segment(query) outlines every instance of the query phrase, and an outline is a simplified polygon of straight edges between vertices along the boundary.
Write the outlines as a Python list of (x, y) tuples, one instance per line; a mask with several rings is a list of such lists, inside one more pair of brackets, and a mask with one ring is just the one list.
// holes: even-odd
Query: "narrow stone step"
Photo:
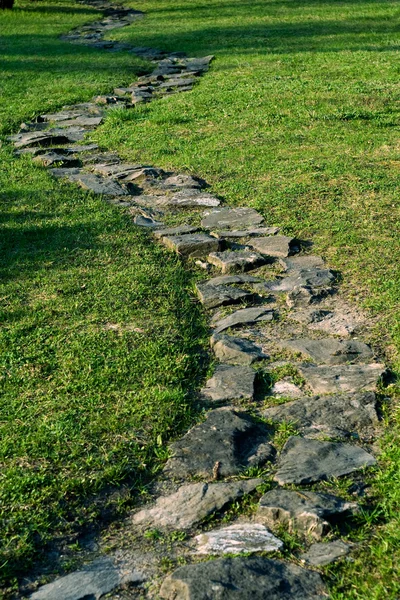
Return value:
[(373, 357), (373, 353), (370, 347), (366, 344), (357, 340), (353, 340), (343, 341), (329, 338), (313, 340), (314, 339), (301, 338), (303, 339), (281, 340), (276, 343), (277, 347), (299, 353), (306, 357), (311, 358), (316, 364), (332, 365), (336, 365), (352, 363), (365, 363), (370, 361)]
[(223, 207), (219, 209), (211, 211), (206, 211), (203, 215), (201, 223), (202, 227), (213, 230), (226, 229), (232, 230), (253, 228), (262, 224), (264, 220), (262, 216), (256, 210), (247, 207), (235, 208)]
[(201, 394), (208, 400), (215, 402), (229, 402), (235, 400), (252, 400), (254, 393), (254, 385), (256, 373), (250, 366), (239, 366), (225, 365), (221, 364), (216, 367), (214, 374), (207, 382), (205, 387), (201, 389)]
[(219, 241), (205, 233), (195, 233), (191, 234), (187, 234), (172, 236), (165, 236), (161, 238), (161, 242), (169, 249), (173, 250), (184, 258), (195, 257), (199, 258), (206, 256), (210, 252), (218, 249)]
[(209, 263), (221, 269), (222, 273), (231, 273), (247, 271), (261, 266), (267, 262), (265, 258), (259, 254), (248, 250), (240, 251), (234, 251), (226, 250), (228, 251), (216, 252), (211, 253), (207, 258)]
[(214, 328), (214, 333), (220, 333), (229, 328), (247, 324), (252, 324), (263, 321), (273, 321), (275, 313), (273, 309), (265, 307), (253, 307), (249, 308), (241, 309), (221, 319), (217, 318), (212, 320), (212, 324)]
[(362, 391), (376, 391), (377, 385), (379, 380), (386, 371), (385, 365), (378, 363), (374, 363), (369, 365), (357, 365), (323, 366), (299, 365), (298, 369), (311, 389), (315, 394), (324, 394), (347, 393)]
[(222, 363), (230, 364), (247, 365), (253, 364), (256, 361), (268, 358), (263, 352), (261, 348), (249, 340), (241, 338), (226, 335), (214, 334), (211, 338), (210, 342), (215, 355)]
[(202, 555), (213, 555), (236, 554), (260, 552), (275, 552), (280, 550), (283, 546), (283, 542), (272, 534), (266, 527), (260, 524), (248, 522), (241, 522), (241, 523), (205, 532), (195, 537), (197, 544), (197, 554)]
[(241, 288), (237, 288), (232, 286), (223, 286), (225, 285), (213, 286), (206, 282), (196, 284), (197, 293), (201, 303), (208, 309), (216, 308), (225, 305), (229, 305), (236, 304), (242, 301), (254, 299), (254, 293), (245, 290)]
[(299, 248), (295, 244), (294, 238), (283, 236), (272, 236), (270, 237), (260, 237), (251, 239), (248, 243), (253, 249), (260, 253), (271, 257), (284, 258), (290, 256), (288, 255), (299, 251)]

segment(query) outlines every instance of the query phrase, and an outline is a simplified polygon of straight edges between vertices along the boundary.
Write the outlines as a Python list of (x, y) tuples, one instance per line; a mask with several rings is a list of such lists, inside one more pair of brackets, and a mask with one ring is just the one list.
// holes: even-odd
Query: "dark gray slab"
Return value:
[(186, 234), (190, 234), (198, 232), (199, 228), (194, 226), (184, 225), (180, 225), (182, 226), (171, 227), (159, 229), (158, 231), (154, 232), (154, 236), (159, 239), (165, 236), (178, 236)]
[(260, 278), (245, 274), (236, 274), (234, 275), (224, 275), (218, 276), (208, 280), (207, 281), (208, 284), (214, 286), (222, 285), (241, 284), (251, 284), (259, 282)]
[(16, 148), (24, 148), (34, 146), (39, 146), (46, 147), (55, 144), (66, 144), (83, 139), (84, 129), (80, 135), (77, 131), (71, 131), (59, 129), (52, 129), (54, 130), (31, 132), (19, 134), (14, 136), (10, 136), (10, 140), (13, 141)]
[(296, 353), (300, 353), (305, 356), (312, 359), (316, 364), (337, 365), (358, 362), (369, 362), (373, 357), (373, 353), (370, 347), (364, 343), (356, 340), (343, 341), (329, 338), (315, 340), (304, 338), (295, 340), (279, 340), (278, 346)]
[(166, 600), (273, 600), (326, 600), (326, 590), (319, 573), (303, 569), (294, 564), (258, 557), (238, 557), (221, 559), (181, 567), (164, 580), (160, 592), (160, 597)]
[(163, 188), (173, 190), (182, 188), (199, 189), (203, 188), (205, 186), (205, 182), (191, 176), (183, 174), (179, 174), (175, 175), (172, 175), (163, 180)]
[(322, 258), (318, 256), (310, 255), (301, 255), (299, 256), (289, 257), (280, 259), (279, 262), (283, 268), (288, 274), (299, 271), (303, 270), (307, 270), (319, 268), (323, 269), (325, 264)]
[(355, 365), (323, 366), (299, 365), (299, 370), (302, 375), (311, 389), (316, 394), (326, 394), (347, 393), (367, 391), (376, 391), (377, 385), (380, 378), (386, 371), (385, 365), (377, 363), (366, 365)]
[(308, 551), (300, 556), (300, 559), (307, 564), (316, 567), (321, 566), (325, 566), (349, 554), (351, 550), (351, 546), (340, 540), (336, 540), (328, 543), (316, 543), (311, 546)]
[(213, 235), (220, 238), (233, 239), (249, 238), (251, 237), (273, 235), (277, 234), (281, 229), (277, 227), (260, 227), (258, 228), (252, 228), (240, 230), (230, 230), (226, 229), (213, 232)]
[(219, 333), (231, 327), (234, 327), (246, 324), (251, 324), (263, 321), (272, 321), (274, 317), (274, 309), (263, 307), (253, 307), (251, 308), (241, 309), (233, 313), (222, 319), (213, 320), (212, 323), (215, 333)]
[(168, 461), (165, 468), (165, 472), (181, 478), (185, 478), (194, 476), (208, 478), (215, 476), (226, 477), (240, 473), (244, 468), (261, 465), (275, 458), (276, 452), (269, 442), (273, 434), (265, 425), (258, 423), (245, 413), (226, 409), (217, 409), (208, 413), (205, 422), (195, 426), (178, 441), (171, 445), (173, 456)]
[(46, 167), (53, 166), (51, 165), (57, 164), (61, 167), (66, 168), (72, 168), (81, 166), (81, 161), (77, 158), (69, 156), (63, 153), (51, 152), (40, 154), (34, 157), (33, 161)]
[(70, 169), (51, 169), (52, 174), (57, 177), (65, 178), (82, 188), (93, 192), (97, 194), (113, 196), (124, 196), (128, 195), (127, 190), (123, 188), (115, 181), (94, 174), (81, 172)]
[(134, 217), (134, 223), (139, 226), (142, 227), (153, 229), (154, 228), (158, 228), (163, 225), (163, 223), (159, 221), (157, 221), (151, 217), (149, 216), (138, 215)]
[(209, 229), (225, 229), (232, 230), (245, 229), (257, 227), (264, 222), (264, 218), (256, 210), (247, 207), (233, 208), (224, 207), (219, 209), (211, 211), (206, 211), (203, 215), (201, 223), (204, 228)]
[(279, 459), (278, 470), (273, 479), (281, 485), (292, 484), (306, 484), (350, 474), (356, 471), (376, 464), (375, 458), (360, 447), (342, 443), (325, 442), (293, 436), (286, 442)]
[(191, 257), (197, 257), (197, 258), (206, 256), (208, 253), (218, 249), (219, 241), (205, 233), (196, 233), (192, 234), (186, 234), (174, 236), (165, 236), (161, 238), (162, 243), (168, 248), (175, 251), (180, 255), (186, 258)]
[(330, 288), (335, 281), (335, 276), (330, 270), (323, 269), (302, 270), (286, 277), (278, 278), (277, 280), (264, 284), (266, 289), (272, 292), (289, 292), (301, 287), (310, 287), (311, 289), (326, 288)]
[(324, 332), (332, 335), (336, 335), (342, 337), (348, 337), (355, 332), (360, 323), (360, 318), (357, 318), (350, 313), (346, 313), (342, 311), (320, 310), (312, 308), (310, 309), (304, 309), (293, 313), (289, 313), (288, 317), (292, 320), (307, 325), (309, 329)]
[(272, 236), (266, 237), (253, 238), (247, 243), (258, 252), (271, 257), (286, 257), (298, 250), (295, 246), (295, 239), (285, 236)]
[(233, 400), (252, 400), (254, 393), (255, 372), (250, 366), (241, 366), (225, 365), (221, 364), (216, 367), (214, 374), (207, 382), (205, 387), (201, 391), (202, 395), (209, 400), (213, 402), (225, 402)]
[(263, 352), (261, 348), (249, 340), (241, 338), (226, 335), (214, 334), (211, 338), (211, 345), (215, 355), (222, 363), (244, 365), (249, 365), (257, 361), (268, 357)]
[(208, 262), (221, 269), (222, 273), (231, 273), (247, 271), (261, 266), (266, 263), (266, 259), (256, 252), (248, 251), (250, 250), (236, 251), (227, 250), (222, 252), (212, 252), (207, 258)]
[(217, 286), (213, 286), (206, 283), (197, 283), (196, 288), (200, 301), (205, 307), (210, 309), (225, 305), (237, 304), (239, 302), (247, 300), (251, 300), (254, 296), (254, 294), (243, 289), (230, 286), (219, 285)]

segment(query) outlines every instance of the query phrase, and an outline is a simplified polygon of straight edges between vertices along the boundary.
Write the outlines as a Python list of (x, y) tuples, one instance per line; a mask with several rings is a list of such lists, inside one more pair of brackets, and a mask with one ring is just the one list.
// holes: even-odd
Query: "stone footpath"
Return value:
[[(104, 39), (105, 32), (131, 24), (143, 14), (105, 1), (89, 0), (85, 2), (103, 11), (105, 18), (71, 32), (62, 39), (110, 51), (126, 50), (155, 62), (155, 69), (129, 86), (116, 88), (113, 94), (94, 98), (92, 102), (70, 106), (56, 113), (41, 115), (35, 122), (23, 124), (19, 133), (11, 137), (17, 154), (28, 153), (56, 177), (65, 179), (131, 212), (136, 225), (147, 229), (154, 240), (180, 255), (186, 263), (204, 269), (204, 280), (196, 284), (198, 299), (209, 312), (212, 328), (210, 343), (216, 362), (215, 372), (199, 393), (205, 409), (204, 419), (174, 443), (158, 487), (153, 503), (138, 510), (128, 520), (140, 544), (134, 549), (98, 558), (77, 571), (39, 588), (30, 597), (35, 600), (74, 600), (104, 597), (123, 598), (146, 597), (182, 600), (230, 599), (315, 600), (328, 597), (319, 568), (348, 555), (353, 546), (339, 539), (359, 510), (359, 497), (365, 494), (362, 472), (377, 463), (371, 448), (379, 424), (376, 389), (386, 367), (375, 359), (373, 350), (358, 337), (364, 321), (338, 297), (336, 277), (320, 257), (306, 253), (303, 244), (265, 223), (262, 215), (250, 207), (222, 207), (203, 180), (186, 174), (172, 173), (150, 165), (130, 164), (84, 140), (87, 133), (98, 127), (113, 107), (133, 108), (136, 104), (191, 89), (207, 70), (213, 57), (191, 58), (180, 52), (169, 54), (157, 49), (137, 48)], [(264, 490), (250, 518), (243, 515), (228, 525), (210, 527), (207, 522), (220, 511), (250, 494), (259, 499), (260, 489)], [(176, 541), (171, 543), (170, 555), (180, 567), (166, 577), (148, 539), (152, 532)], [(343, 476), (354, 476), (351, 499), (329, 494), (322, 483)], [(304, 544), (296, 560), (278, 558), (286, 546), (278, 536), (285, 529)]]

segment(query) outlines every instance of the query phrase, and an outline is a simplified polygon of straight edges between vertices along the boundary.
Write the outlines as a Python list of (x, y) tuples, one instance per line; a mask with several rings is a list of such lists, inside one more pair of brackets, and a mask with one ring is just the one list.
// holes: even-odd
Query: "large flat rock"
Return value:
[(216, 320), (213, 319), (212, 323), (215, 333), (220, 333), (229, 328), (247, 324), (252, 324), (264, 321), (272, 321), (274, 317), (274, 309), (263, 307), (252, 307), (250, 308), (240, 309), (224, 318)]
[(317, 269), (323, 269), (325, 264), (323, 259), (319, 256), (311, 255), (301, 255), (299, 256), (293, 256), (285, 258), (281, 258), (279, 262), (282, 267), (288, 274), (293, 273), (304, 270)]
[(208, 282), (202, 282), (196, 284), (197, 293), (201, 303), (207, 308), (216, 308), (220, 306), (227, 305), (236, 304), (242, 301), (250, 300), (254, 297), (254, 293), (248, 291), (241, 288), (231, 286), (219, 285), (214, 286), (209, 284)]
[(90, 173), (81, 172), (80, 169), (55, 168), (51, 169), (51, 173), (56, 177), (64, 178), (71, 182), (76, 184), (85, 190), (89, 190), (96, 194), (112, 196), (125, 196), (129, 194), (126, 189), (121, 187), (119, 183), (108, 178)]
[(325, 339), (312, 340), (312, 339), (303, 338), (292, 340), (282, 340), (277, 344), (281, 347), (303, 355), (312, 359), (316, 364), (339, 365), (357, 362), (369, 362), (373, 357), (373, 353), (370, 347), (364, 343), (356, 340), (343, 341), (329, 338)]
[(328, 533), (334, 523), (341, 519), (354, 515), (360, 510), (356, 503), (348, 502), (336, 496), (307, 490), (288, 490), (281, 488), (276, 488), (266, 493), (260, 500), (255, 520), (260, 521), (270, 527), (276, 527), (281, 524), (288, 528), (290, 532), (297, 532), (308, 537), (318, 540)]
[(295, 239), (285, 236), (280, 236), (275, 236), (253, 238), (247, 243), (258, 252), (266, 256), (283, 258), (288, 256), (298, 250), (295, 246)]
[(324, 332), (330, 335), (336, 335), (342, 337), (348, 337), (355, 332), (359, 324), (360, 319), (355, 318), (352, 314), (339, 311), (335, 311), (311, 308), (312, 309), (305, 309), (291, 313), (287, 316), (292, 320), (307, 325), (308, 329)]
[(360, 447), (342, 443), (325, 442), (293, 436), (286, 442), (279, 459), (278, 470), (273, 479), (281, 485), (292, 484), (306, 484), (338, 477), (350, 474), (356, 471), (376, 464), (375, 458)]
[(158, 498), (154, 506), (141, 510), (133, 516), (132, 521), (134, 525), (152, 526), (170, 529), (189, 529), (194, 525), (220, 509), (230, 502), (252, 492), (263, 482), (260, 478), (226, 483), (194, 483), (182, 486), (176, 493)]
[(228, 250), (220, 252), (211, 252), (207, 258), (209, 263), (221, 269), (221, 272), (225, 274), (247, 271), (256, 268), (265, 264), (266, 260), (261, 254), (247, 250), (237, 251)]
[(339, 437), (342, 432), (347, 433), (369, 431), (378, 424), (378, 416), (376, 410), (376, 395), (372, 392), (315, 397), (303, 397), (302, 399), (269, 408), (262, 412), (263, 417), (275, 421), (288, 421), (294, 423), (305, 436), (314, 433), (321, 433), (335, 437)]
[(377, 363), (366, 365), (317, 366), (307, 365), (300, 365), (299, 370), (309, 386), (315, 394), (323, 394), (350, 393), (360, 391), (376, 391), (378, 381), (386, 370), (385, 365)]
[(195, 537), (197, 544), (197, 554), (210, 555), (239, 554), (243, 553), (266, 552), (271, 552), (280, 550), (283, 546), (283, 542), (272, 534), (265, 526), (260, 524), (247, 522), (243, 522), (226, 527), (205, 532)]
[(288, 563), (261, 557), (238, 557), (236, 558), (223, 558), (196, 564), (181, 567), (164, 580), (160, 592), (160, 597), (166, 600), (293, 600), (326, 600), (326, 590), (319, 574)]
[(168, 248), (175, 251), (180, 255), (186, 258), (191, 257), (204, 257), (210, 252), (218, 249), (219, 245), (219, 241), (212, 237), (204, 233), (195, 233), (191, 234), (185, 234), (174, 236), (165, 236), (161, 238), (162, 243)]
[(160, 205), (178, 208), (192, 208), (210, 206), (219, 206), (220, 200), (211, 194), (192, 189), (188, 190), (183, 190), (174, 194), (175, 195), (163, 197), (163, 198), (159, 203)]
[(75, 142), (83, 139), (85, 132), (83, 128), (80, 133), (77, 129), (71, 130), (71, 127), (70, 130), (56, 129), (44, 131), (29, 132), (15, 135), (10, 137), (16, 148), (25, 148), (35, 146), (47, 147), (56, 144), (66, 144)]
[(214, 334), (211, 338), (211, 346), (215, 355), (222, 363), (242, 365), (250, 365), (256, 361), (267, 357), (263, 352), (260, 346), (258, 346), (251, 341), (243, 338), (235, 337), (226, 335)]
[(254, 386), (256, 373), (250, 366), (238, 366), (219, 364), (216, 368), (213, 376), (206, 382), (206, 386), (201, 391), (202, 395), (209, 400), (213, 402), (225, 402), (235, 400), (252, 400), (254, 393)]
[(291, 292), (297, 288), (308, 287), (312, 290), (327, 289), (331, 287), (335, 280), (335, 276), (330, 270), (324, 269), (310, 269), (292, 273), (285, 277), (281, 277), (276, 280), (271, 282), (267, 282), (264, 286), (267, 291), (278, 293)]
[(179, 440), (171, 445), (173, 455), (166, 464), (165, 471), (179, 477), (199, 476), (209, 478), (216, 476), (224, 477), (237, 474), (244, 468), (260, 465), (275, 458), (275, 449), (268, 443), (273, 434), (265, 425), (255, 422), (248, 414), (225, 409), (219, 409), (209, 412), (204, 423), (196, 425)]
[(141, 573), (120, 567), (114, 564), (112, 560), (108, 558), (101, 558), (83, 567), (81, 570), (69, 574), (41, 587), (29, 597), (33, 600), (89, 600), (97, 600), (124, 584), (142, 583), (146, 578)]
[(232, 275), (222, 275), (214, 277), (208, 280), (208, 284), (214, 286), (224, 285), (241, 284), (245, 284), (247, 285), (256, 283), (260, 281), (260, 278), (251, 275), (245, 274), (234, 274)]
[(233, 230), (255, 228), (263, 223), (264, 219), (257, 211), (251, 208), (244, 207), (238, 208), (229, 208), (226, 207), (211, 211), (206, 211), (203, 215), (201, 223), (202, 226), (207, 229), (222, 229)]

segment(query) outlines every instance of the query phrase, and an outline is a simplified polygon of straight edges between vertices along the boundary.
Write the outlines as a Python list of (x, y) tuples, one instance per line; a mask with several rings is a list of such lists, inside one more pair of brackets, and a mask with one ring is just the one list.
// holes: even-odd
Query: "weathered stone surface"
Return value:
[(196, 288), (200, 301), (205, 307), (210, 309), (225, 305), (235, 304), (241, 301), (250, 300), (254, 297), (254, 294), (243, 289), (230, 286), (219, 285), (217, 286), (209, 285), (207, 281), (202, 283), (197, 283)]
[(115, 181), (89, 173), (85, 173), (69, 169), (51, 169), (52, 174), (57, 177), (65, 178), (86, 190), (89, 190), (97, 194), (113, 196), (123, 196), (128, 195), (128, 192)]
[(160, 592), (161, 599), (170, 600), (209, 600), (213, 599), (234, 600), (322, 600), (326, 598), (326, 591), (320, 575), (315, 572), (306, 570), (292, 564), (260, 557), (238, 557), (221, 559), (181, 567), (164, 580)]
[(323, 269), (307, 270), (301, 270), (282, 278), (264, 284), (266, 289), (272, 292), (291, 292), (297, 288), (308, 287), (314, 290), (321, 288), (330, 288), (335, 281), (335, 277), (331, 271)]
[(134, 219), (134, 223), (139, 226), (152, 229), (153, 228), (158, 228), (163, 225), (163, 223), (159, 221), (157, 221), (151, 217), (149, 216), (137, 215)]
[(359, 324), (359, 320), (349, 314), (342, 312), (326, 310), (309, 309), (305, 309), (288, 315), (290, 319), (307, 325), (309, 329), (314, 330), (322, 331), (332, 335), (336, 335), (342, 337), (347, 337), (353, 334)]
[(286, 525), (290, 532), (296, 531), (317, 540), (326, 535), (331, 528), (331, 523), (355, 514), (359, 511), (358, 504), (345, 501), (333, 495), (314, 492), (306, 490), (288, 490), (281, 488), (277, 488), (266, 493), (260, 500), (255, 520), (260, 521), (270, 527), (274, 527), (280, 524)]
[(295, 308), (307, 307), (315, 303), (320, 301), (323, 297), (327, 295), (325, 288), (314, 288), (310, 286), (299, 286), (288, 292), (286, 299), (287, 305), (291, 308), (297, 307)]
[(59, 128), (69, 127), (74, 126), (89, 128), (96, 127), (101, 124), (103, 120), (103, 116), (84, 116), (83, 115), (72, 119), (62, 120), (57, 124)]
[(351, 546), (340, 540), (336, 540), (328, 543), (316, 543), (311, 546), (306, 553), (302, 554), (299, 558), (304, 562), (313, 566), (325, 566), (349, 554), (351, 550)]
[(294, 384), (290, 377), (285, 378), (276, 382), (273, 386), (270, 391), (270, 395), (277, 397), (295, 398), (304, 397), (304, 392), (298, 386)]
[(208, 261), (215, 266), (221, 269), (222, 273), (230, 273), (246, 271), (253, 269), (265, 264), (266, 260), (259, 254), (248, 250), (240, 251), (235, 251), (227, 250), (227, 251), (211, 253), (207, 258)]
[(186, 189), (176, 193), (170, 197), (160, 197), (159, 204), (165, 206), (180, 208), (193, 208), (205, 206), (219, 206), (220, 200), (210, 194), (193, 189), (186, 190)]
[(208, 284), (215, 286), (221, 285), (240, 284), (251, 284), (259, 282), (261, 280), (258, 278), (250, 275), (244, 274), (237, 274), (233, 275), (224, 275), (218, 276), (208, 280)]
[(323, 269), (325, 264), (322, 258), (318, 256), (310, 255), (302, 255), (293, 257), (281, 258), (279, 261), (280, 264), (287, 273), (289, 274), (303, 270), (318, 269), (318, 268)]
[(273, 479), (281, 485), (290, 484), (306, 484), (341, 476), (346, 475), (363, 468), (375, 465), (376, 459), (359, 447), (341, 443), (325, 442), (293, 436), (286, 442), (279, 459), (278, 470)]
[(373, 353), (369, 346), (362, 342), (356, 340), (342, 341), (331, 339), (322, 339), (314, 340), (305, 338), (296, 340), (279, 340), (278, 346), (303, 355), (310, 358), (315, 362), (319, 364), (338, 365), (354, 362), (366, 362), (373, 358)]
[(277, 551), (282, 548), (283, 542), (272, 534), (266, 527), (260, 524), (252, 523), (239, 523), (220, 529), (205, 532), (195, 537), (197, 544), (197, 554), (208, 555), (238, 554), (243, 553), (262, 552), (260, 551), (268, 552)]
[(71, 573), (39, 588), (39, 590), (34, 593), (29, 597), (33, 600), (85, 600), (89, 599), (98, 600), (108, 593), (127, 583), (138, 584), (143, 582), (145, 578), (141, 573), (134, 571), (115, 565), (111, 559), (107, 558), (101, 558), (85, 566), (82, 570)]
[(252, 400), (254, 393), (255, 372), (251, 367), (245, 366), (241, 366), (225, 365), (221, 364), (216, 367), (214, 374), (207, 382), (205, 387), (201, 391), (204, 397), (213, 402), (224, 402), (234, 400)]
[(67, 130), (57, 129), (52, 129), (54, 130), (31, 132), (19, 134), (14, 136), (10, 136), (10, 140), (13, 141), (16, 148), (24, 148), (32, 146), (49, 146), (55, 144), (65, 144), (83, 139), (84, 130), (82, 130), (81, 136), (77, 131), (73, 132)]
[(168, 248), (175, 251), (182, 256), (186, 258), (191, 257), (202, 257), (207, 255), (208, 253), (218, 249), (219, 241), (209, 235), (202, 233), (196, 233), (192, 234), (186, 234), (174, 236), (165, 236), (161, 238), (162, 243)]
[(178, 441), (171, 445), (173, 456), (166, 464), (165, 471), (179, 477), (198, 476), (209, 478), (217, 476), (225, 477), (239, 473), (244, 468), (260, 465), (273, 460), (276, 454), (275, 450), (268, 442), (273, 433), (265, 425), (255, 422), (248, 414), (227, 409), (218, 409), (209, 412), (205, 422), (195, 426)]
[(252, 324), (257, 322), (274, 320), (274, 310), (270, 308), (260, 307), (253, 307), (251, 308), (241, 309), (233, 313), (222, 319), (213, 320), (212, 323), (213, 324), (215, 333), (219, 333), (231, 327), (246, 324)]
[(200, 189), (205, 186), (205, 182), (197, 178), (188, 175), (182, 174), (168, 176), (163, 182), (163, 188), (174, 190), (175, 189), (185, 188), (196, 189)]
[(370, 430), (378, 424), (378, 416), (376, 410), (376, 398), (373, 392), (316, 397), (307, 397), (263, 410), (264, 418), (280, 421), (288, 421), (293, 423), (306, 435), (319, 432), (334, 436), (342, 433), (359, 432)]
[(253, 491), (262, 483), (262, 479), (252, 479), (227, 483), (195, 483), (182, 486), (177, 492), (168, 496), (159, 497), (153, 507), (141, 510), (133, 516), (132, 520), (135, 525), (153, 526), (174, 529), (188, 529), (222, 508), (228, 503)]
[(211, 233), (217, 237), (222, 238), (233, 239), (248, 238), (250, 237), (274, 235), (280, 231), (280, 227), (260, 227), (258, 228), (254, 228), (239, 230), (231, 230), (225, 229), (216, 231)]
[(81, 161), (77, 158), (72, 157), (67, 155), (55, 152), (46, 152), (48, 153), (36, 155), (33, 159), (33, 161), (46, 167), (56, 164), (62, 167), (67, 168), (72, 168), (81, 166)]
[(158, 239), (167, 236), (181, 236), (181, 235), (197, 233), (200, 229), (198, 227), (186, 225), (182, 225), (180, 226), (164, 228), (158, 230), (154, 232), (154, 236)]
[(256, 361), (267, 357), (263, 352), (261, 348), (249, 340), (241, 338), (224, 335), (214, 334), (211, 338), (211, 345), (216, 356), (221, 362), (229, 364), (249, 365)]
[(264, 219), (257, 211), (251, 208), (230, 208), (224, 207), (217, 210), (207, 211), (203, 214), (203, 218), (200, 224), (207, 229), (225, 229), (232, 230), (254, 228), (263, 223)]
[(254, 249), (262, 254), (274, 257), (286, 257), (299, 250), (295, 245), (295, 239), (285, 236), (272, 236), (270, 237), (263, 237), (251, 239), (248, 243)]
[(300, 365), (299, 370), (301, 374), (306, 380), (307, 383), (315, 394), (324, 394), (347, 393), (362, 391), (375, 391), (379, 380), (386, 370), (384, 364), (375, 363), (368, 365), (356, 365), (324, 366)]

